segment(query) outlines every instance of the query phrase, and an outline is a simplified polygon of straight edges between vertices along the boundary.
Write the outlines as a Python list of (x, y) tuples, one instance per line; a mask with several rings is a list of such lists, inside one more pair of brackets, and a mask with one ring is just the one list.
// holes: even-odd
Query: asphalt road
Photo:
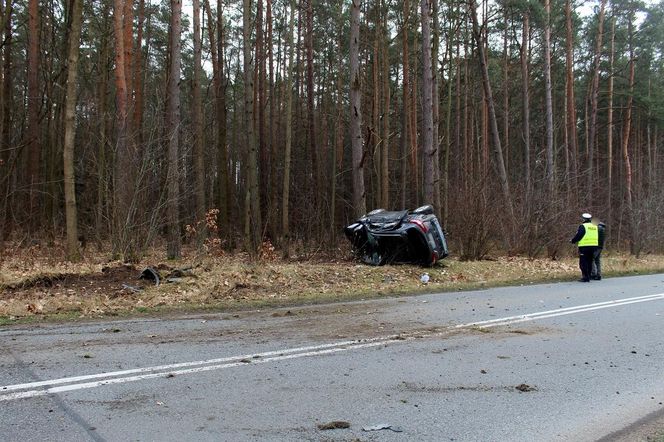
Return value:
[[(73, 324), (8, 327), (0, 329), (0, 441), (183, 441), (405, 441), (548, 441), (637, 440), (658, 429), (664, 410), (664, 275), (612, 278), (587, 284), (571, 282), (249, 312)], [(320, 429), (324, 425), (347, 428)]]

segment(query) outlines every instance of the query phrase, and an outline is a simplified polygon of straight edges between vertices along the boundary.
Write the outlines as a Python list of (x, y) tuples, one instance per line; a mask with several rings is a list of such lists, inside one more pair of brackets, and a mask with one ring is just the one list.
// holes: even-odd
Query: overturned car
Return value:
[(426, 205), (413, 210), (389, 211), (382, 209), (373, 210), (345, 228), (344, 233), (351, 242), (354, 254), (365, 263), (376, 266), (394, 263), (410, 263), (425, 266), (432, 266), (449, 254), (444, 233), (437, 218), (434, 214), (432, 206)]

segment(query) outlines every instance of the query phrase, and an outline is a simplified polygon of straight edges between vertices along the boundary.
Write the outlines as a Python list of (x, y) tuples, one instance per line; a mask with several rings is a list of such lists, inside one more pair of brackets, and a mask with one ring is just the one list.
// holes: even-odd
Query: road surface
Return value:
[(270, 310), (147, 319), (6, 327), (0, 329), (0, 441), (183, 441), (405, 441), (561, 441), (628, 440), (647, 424), (655, 425), (664, 415), (664, 274), (606, 279), (588, 284), (574, 282), (502, 288)]

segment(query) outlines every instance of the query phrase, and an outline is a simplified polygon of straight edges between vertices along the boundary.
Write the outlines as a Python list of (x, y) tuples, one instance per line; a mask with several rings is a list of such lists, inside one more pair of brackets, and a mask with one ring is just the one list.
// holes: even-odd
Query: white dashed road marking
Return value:
[(12, 385), (0, 386), (0, 402), (35, 397), (64, 392), (130, 382), (217, 370), (245, 365), (260, 364), (298, 358), (324, 355), (366, 348), (370, 348), (417, 338), (423, 338), (437, 336), (452, 330), (467, 328), (486, 328), (500, 326), (621, 306), (664, 299), (664, 293), (615, 300), (495, 319), (461, 324), (447, 328), (442, 331), (395, 336), (386, 336), (367, 339), (349, 340), (326, 344), (285, 349), (259, 353), (164, 365), (79, 376)]

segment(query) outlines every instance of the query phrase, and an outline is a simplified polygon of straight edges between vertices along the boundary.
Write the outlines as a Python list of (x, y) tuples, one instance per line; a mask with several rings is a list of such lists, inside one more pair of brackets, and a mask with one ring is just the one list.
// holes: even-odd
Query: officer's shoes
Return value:
[(588, 282), (591, 280), (587, 278), (582, 278), (577, 281), (579, 282)]
[(593, 276), (592, 279), (594, 280), (598, 280), (598, 281), (602, 279), (602, 277), (600, 276)]

